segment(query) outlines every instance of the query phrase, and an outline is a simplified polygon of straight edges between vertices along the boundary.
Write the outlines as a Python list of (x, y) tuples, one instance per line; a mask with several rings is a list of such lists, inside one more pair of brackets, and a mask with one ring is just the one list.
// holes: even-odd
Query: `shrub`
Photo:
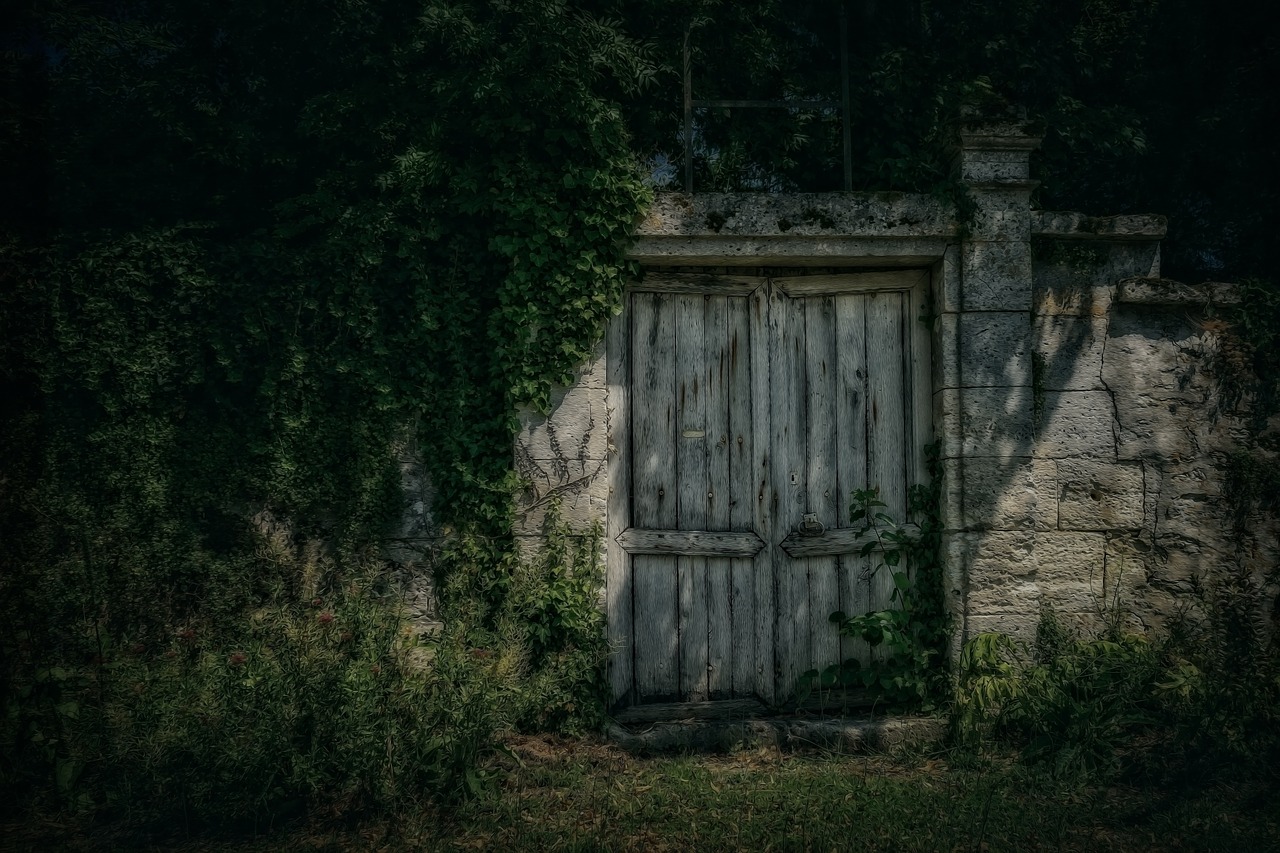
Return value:
[[(1056, 776), (1078, 781), (1113, 775), (1127, 760), (1129, 769), (1191, 770), (1230, 767), (1233, 773), (1274, 774), (1280, 754), (1280, 651), (1268, 587), (1239, 567), (1221, 573), (1211, 585), (1196, 584), (1184, 610), (1154, 637), (1124, 633), (1112, 626), (1093, 638), (1080, 638), (1066, 630), (1050, 610), (1043, 611), (1034, 645), (1021, 644), (1005, 634), (986, 633), (973, 637), (962, 650), (952, 730), (961, 746), (973, 747), (990, 735), (1020, 744), (1026, 762), (1049, 767)], [(1140, 741), (1151, 749), (1136, 749)]]
[(984, 731), (1014, 738), (1022, 744), (1024, 758), (1030, 763), (1047, 765), (1060, 778), (1077, 779), (1110, 774), (1117, 769), (1122, 745), (1141, 729), (1153, 722), (1155, 686), (1161, 672), (1158, 652), (1145, 637), (1113, 631), (1091, 639), (1079, 639), (1061, 625), (1052, 610), (1043, 610), (1034, 646), (1028, 649), (1005, 635), (982, 633), (968, 642), (962, 652), (956, 722), (961, 738), (970, 741)]
[(1202, 765), (1217, 763), (1274, 774), (1280, 757), (1280, 646), (1274, 590), (1277, 570), (1261, 582), (1242, 566), (1235, 566), (1207, 585), (1197, 582), (1193, 587), (1193, 607), (1187, 606), (1171, 624), (1164, 648), (1168, 664), (1160, 689), (1170, 714), (1176, 720), (1180, 753), (1185, 760)]
[[(474, 792), (485, 782), (477, 763), (497, 732), (511, 725), (518, 707), (526, 655), (519, 643), (478, 655), (463, 624), (427, 639), (408, 634), (396, 607), (395, 591), (385, 588), (377, 563), (364, 562), (344, 571), (324, 557), (303, 589), (278, 586), (262, 604), (219, 622), (206, 618), (172, 626), (162, 643), (100, 636), (100, 655), (76, 660), (70, 645), (38, 655), (25, 636), (5, 648), (6, 673), (14, 682), (0, 735), (6, 754), (16, 757), (0, 778), (9, 794), (30, 787), (77, 809), (107, 810), (133, 820), (248, 825), (305, 809), (397, 808), (421, 799), (448, 801)], [(91, 610), (73, 629), (91, 637), (97, 628)]]

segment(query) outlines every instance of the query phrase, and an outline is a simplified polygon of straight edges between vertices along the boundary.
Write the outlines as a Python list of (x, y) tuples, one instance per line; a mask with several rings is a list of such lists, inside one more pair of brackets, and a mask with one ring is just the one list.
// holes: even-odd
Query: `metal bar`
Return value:
[(684, 156), (685, 178), (685, 193), (693, 193), (693, 152), (692, 109), (693, 105), (691, 77), (691, 54), (690, 45), (691, 23), (685, 27), (683, 43), (683, 73), (684, 95), (683, 107), (684, 129)]
[(711, 100), (700, 99), (691, 101), (691, 106), (696, 108), (707, 107), (736, 108), (819, 108), (824, 109), (837, 108), (841, 106), (839, 102), (831, 101), (784, 101), (748, 100)]
[(845, 3), (840, 4), (840, 33), (842, 133), (844, 184), (844, 191), (852, 191), (852, 155), (851, 132), (850, 81), (848, 46), (848, 17)]

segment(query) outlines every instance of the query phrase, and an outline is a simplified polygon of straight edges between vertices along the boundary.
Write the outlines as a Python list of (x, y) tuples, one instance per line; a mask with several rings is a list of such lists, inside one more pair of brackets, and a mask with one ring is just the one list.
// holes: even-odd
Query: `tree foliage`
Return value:
[[(6, 126), (7, 183), (24, 191), (5, 211), (0, 375), (14, 405), (0, 415), (4, 449), (2, 614), (12, 629), (0, 640), (1, 742), (16, 759), (0, 786), (27, 787), (30, 767), (107, 766), (82, 740), (49, 747), (56, 709), (98, 693), (82, 718), (125, 734), (150, 706), (121, 687), (120, 649), (143, 646), (143, 669), (169, 666), (159, 656), (175, 635), (198, 629), (202, 649), (222, 663), (187, 673), (193, 679), (233, 679), (226, 659), (251, 638), (263, 607), (282, 611), (280, 643), (314, 595), (340, 594), (350, 572), (368, 564), (402, 509), (400, 461), (414, 443), (437, 490), (436, 518), (475, 541), (488, 575), (517, 572), (509, 547), (512, 415), (518, 402), (539, 405), (591, 350), (620, 299), (626, 235), (648, 194), (631, 156), (617, 98), (645, 82), (647, 52), (595, 9), (565, 3), (331, 2), (292, 4), (105, 1), (39, 6), (7, 31), (6, 98), (21, 108)], [(249, 520), (264, 509), (289, 523), (291, 549), (322, 541), (328, 566), (320, 582), (263, 555), (263, 532)], [(526, 657), (521, 637), (498, 637), (536, 682), (546, 663), (593, 687), (597, 654), (542, 640), (543, 660)], [(292, 748), (269, 742), (268, 731), (236, 757), (342, 747), (302, 738)], [(39, 679), (52, 665), (75, 674), (50, 694)], [(472, 756), (480, 729), (467, 723), (462, 751)], [(497, 631), (499, 601), (479, 616)], [(465, 647), (494, 637), (478, 632), (455, 640)], [(417, 689), (410, 670), (395, 668), (405, 690)], [(177, 728), (198, 736), (200, 722), (184, 716)], [(307, 690), (329, 690), (324, 678), (297, 682)], [(246, 698), (245, 714), (268, 713)]]
[[(1252, 0), (1232, 5), (1230, 13), (1204, 0), (965, 0), (961, 2), (828, 0), (797, 5), (776, 0), (631, 3), (626, 13), (633, 32), (654, 34), (661, 82), (627, 104), (638, 151), (664, 161), (681, 157), (681, 38), (689, 26), (694, 98), (840, 100), (840, 9), (847, 17), (854, 189), (926, 191), (949, 176), (949, 120), (962, 102), (999, 109), (1012, 104), (1041, 125), (1045, 138), (1032, 172), (1041, 182), (1037, 202), (1046, 209), (1075, 209), (1098, 215), (1153, 211), (1171, 217), (1165, 262), (1173, 276), (1235, 278), (1267, 274), (1268, 224), (1277, 213), (1277, 145), (1268, 120), (1279, 108), (1271, 81), (1280, 73), (1268, 5)], [(791, 109), (695, 110), (695, 189), (839, 190), (842, 170), (837, 110)]]
[[(399, 461), (412, 440), (436, 486), (436, 519), (469, 537), (455, 554), (471, 581), (456, 597), (505, 595), (518, 562), (510, 558), (511, 441), (517, 404), (541, 405), (591, 350), (620, 301), (627, 235), (651, 191), (681, 165), (681, 45), (688, 32), (697, 98), (840, 99), (840, 3), (766, 0), (324, 0), (271, 5), (243, 0), (32, 0), (5, 21), (0, 48), (0, 390), (8, 404), (0, 414), (1, 600), (14, 630), (0, 641), (5, 686), (35, 673), (40, 653), (82, 663), (125, 641), (168, 636), (186, 620), (229, 625), (291, 583), (263, 568), (260, 539), (245, 519), (264, 508), (289, 521), (298, 542), (326, 540), (338, 560), (363, 565), (401, 509)], [(1047, 134), (1036, 167), (1042, 205), (1111, 214), (1150, 209), (1173, 218), (1166, 258), (1173, 275), (1267, 276), (1265, 252), (1276, 215), (1276, 54), (1261, 2), (1248, 0), (1227, 15), (1203, 0), (1035, 0), (881, 3), (847, 1), (854, 189), (933, 191), (949, 181), (949, 120), (962, 103), (1025, 108)], [(842, 170), (840, 117), (830, 109), (698, 111), (694, 185), (700, 189), (835, 190)], [(582, 589), (546, 568), (559, 600), (515, 602), (569, 633), (583, 633)], [(570, 661), (562, 638), (536, 637), (538, 648)]]

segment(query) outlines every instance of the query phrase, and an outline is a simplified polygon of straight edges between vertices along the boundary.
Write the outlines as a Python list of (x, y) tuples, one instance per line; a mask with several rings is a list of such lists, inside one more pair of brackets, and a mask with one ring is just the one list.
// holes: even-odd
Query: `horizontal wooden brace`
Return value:
[[(884, 550), (881, 543), (873, 532), (862, 533), (861, 529), (844, 528), (842, 529), (829, 529), (818, 535), (793, 532), (785, 538), (781, 544), (782, 549), (793, 558), (832, 556), (854, 553), (858, 553), (869, 543), (873, 544), (872, 552)], [(908, 524), (896, 529), (912, 540), (919, 538), (919, 528), (913, 524)], [(886, 542), (891, 548), (893, 542)]]
[(729, 557), (752, 557), (763, 548), (765, 543), (752, 532), (657, 530), (630, 528), (615, 537), (618, 544), (628, 553), (634, 555), (663, 555)]

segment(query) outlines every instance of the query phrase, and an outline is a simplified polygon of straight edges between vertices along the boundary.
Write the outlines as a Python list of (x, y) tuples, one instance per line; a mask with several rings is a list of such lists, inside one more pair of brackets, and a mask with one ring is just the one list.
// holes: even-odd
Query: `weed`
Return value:
[(813, 669), (802, 674), (796, 692), (802, 702), (813, 689), (862, 688), (893, 705), (930, 710), (946, 685), (946, 643), (950, 627), (942, 595), (941, 526), (938, 514), (940, 479), (935, 445), (927, 450), (932, 474), (929, 485), (914, 485), (908, 492), (908, 512), (918, 523), (915, 532), (899, 526), (883, 511), (876, 488), (853, 491), (849, 519), (862, 524), (859, 534), (866, 540), (860, 552), (864, 558), (878, 551), (881, 562), (873, 571), (890, 571), (894, 585), (890, 600), (897, 606), (852, 616), (838, 611), (828, 617), (842, 636), (857, 638), (887, 653), (864, 666), (855, 657), (820, 671)]
[[(493, 748), (496, 734), (517, 727), (581, 730), (601, 719), (605, 645), (602, 616), (595, 604), (598, 585), (598, 537), (572, 538), (551, 509), (546, 548), (534, 561), (486, 562), (502, 549), (486, 549), (477, 537), (461, 538), (453, 552), (456, 585), (473, 586), (477, 579), (510, 578), (488, 586), (489, 606), (477, 605), (485, 596), (464, 594), (441, 634), (417, 637), (401, 617), (397, 590), (388, 586), (381, 564), (373, 557), (347, 564), (307, 543), (299, 547), (279, 522), (259, 525), (254, 559), (217, 577), (208, 594), (235, 597), (240, 586), (259, 590), (239, 610), (220, 605), (155, 615), (168, 621), (164, 630), (132, 635), (112, 629), (106, 616), (119, 603), (90, 579), (80, 619), (60, 618), (67, 633), (60, 643), (47, 644), (7, 606), (9, 622), (23, 627), (0, 637), (5, 684), (0, 743), (10, 760), (0, 767), (0, 785), (13, 807), (22, 802), (123, 818), (130, 825), (256, 827), (302, 812), (398, 811), (425, 800), (448, 803), (476, 795), (491, 781), (479, 759)], [(467, 581), (463, 556), (476, 562)]]
[(1065, 628), (1050, 609), (1043, 611), (1034, 644), (1027, 646), (1004, 634), (986, 633), (971, 638), (961, 653), (952, 731), (960, 748), (972, 750), (991, 737), (1018, 743), (1026, 763), (1046, 768), (1054, 778), (1078, 784), (1111, 778), (1123, 770), (1142, 772), (1229, 766), (1233, 775), (1273, 776), (1280, 747), (1280, 649), (1267, 619), (1268, 590), (1241, 568), (1207, 588), (1197, 585), (1194, 592), (1195, 609), (1188, 607), (1155, 637), (1121, 633), (1114, 624), (1095, 637), (1081, 638)]

